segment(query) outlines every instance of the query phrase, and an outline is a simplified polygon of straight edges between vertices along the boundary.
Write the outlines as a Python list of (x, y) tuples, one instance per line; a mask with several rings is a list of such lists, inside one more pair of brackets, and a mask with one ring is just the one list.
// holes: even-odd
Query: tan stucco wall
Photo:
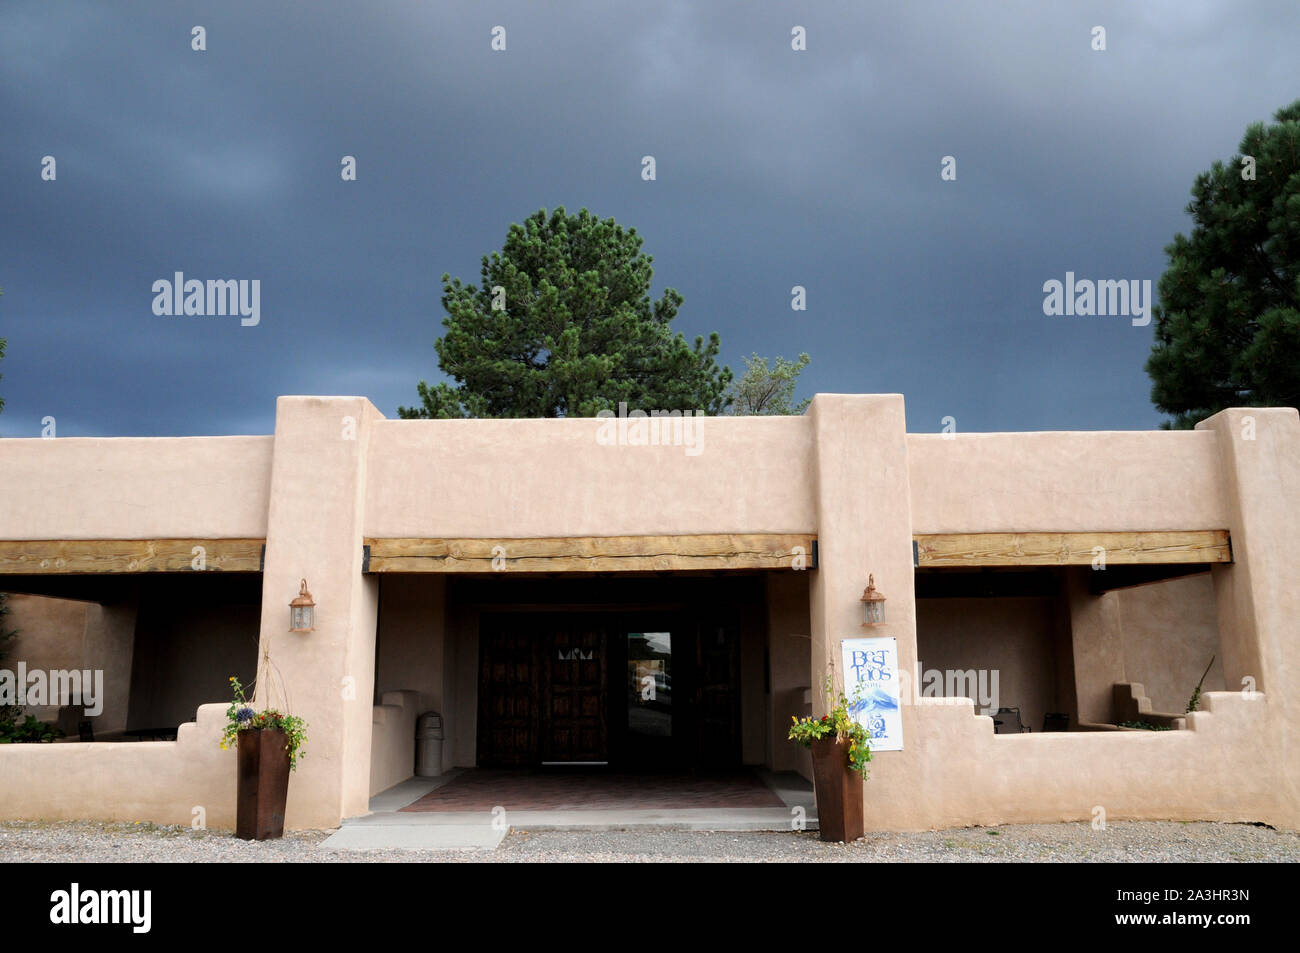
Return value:
[(10, 657), (5, 664), (9, 667), (19, 659), (25, 660), (30, 667), (53, 668), (81, 667), (84, 659), (84, 640), (87, 611), (91, 603), (79, 600), (53, 598), (12, 592), (7, 599), (9, 611), (5, 626), (18, 632), (9, 649)]
[[(1021, 597), (1017, 598), (929, 598), (917, 600), (917, 638), (922, 680), (927, 670), (974, 670), (986, 673), (984, 685), (993, 692), (992, 672), (997, 672), (997, 700), (989, 702), (989, 707), (1019, 707), (1023, 722), (1034, 731), (1041, 730), (1044, 713), (1062, 710), (1057, 692), (1055, 641), (1055, 600), (1047, 597)], [(946, 677), (938, 694), (948, 694)], [(925, 691), (924, 680), (915, 690)]]
[(1261, 756), (1268, 759), (1274, 781), (1278, 815), (1283, 826), (1300, 827), (1300, 703), (1291, 687), (1300, 682), (1300, 588), (1295, 585), (1296, 568), (1300, 561), (1300, 416), (1295, 408), (1228, 409), (1197, 425), (1197, 429), (1216, 432), (1232, 536), (1234, 564), (1212, 569), (1225, 686), (1233, 691), (1270, 693), (1276, 711)]
[(260, 538), (265, 536), (274, 438), (267, 436), (143, 438), (5, 438), (3, 460), (0, 464), (0, 539), (39, 539)]
[(699, 455), (688, 455), (683, 447), (606, 446), (597, 442), (603, 423), (597, 419), (380, 421), (374, 429), (365, 512), (365, 531), (367, 536), (499, 536), (503, 537), (748, 532), (811, 532), (815, 523), (808, 482), (812, 458), (809, 421), (802, 417), (776, 418), (706, 418), (700, 421)]
[[(85, 654), (85, 632), (89, 602), (13, 593), (8, 596), (9, 615), (6, 620), (7, 627), (18, 631), (19, 635), (10, 644), (7, 658), (1, 665), (15, 672), (19, 662), (24, 662), (29, 670), (80, 669), (87, 668)], [(57, 706), (26, 705), (25, 712), (43, 721), (54, 721), (58, 713)]]
[(375, 682), (376, 698), (389, 691), (414, 691), (420, 712), (442, 708), (443, 689), (446, 577), (432, 574), (401, 575), (393, 574), (381, 579), (378, 641)]
[(1205, 697), (1205, 710), (1189, 717), (1193, 730), (1162, 732), (1068, 732), (994, 736), (991, 717), (974, 715), (973, 706), (950, 707), (925, 704), (913, 707), (905, 743), (918, 754), (888, 753), (877, 755), (865, 790), (867, 827), (874, 830), (909, 829), (1093, 819), (1100, 807), (1108, 819), (1151, 819), (1259, 821), (1295, 828), (1296, 816), (1280, 778), (1263, 759), (1282, 756), (1283, 744), (1270, 734), (1278, 714), (1272, 698), (1261, 695), (1249, 701), (1239, 693), (1213, 693)]
[(1075, 679), (1076, 721), (1088, 724), (1105, 724), (1114, 722), (1113, 692), (1115, 684), (1125, 682), (1125, 652), (1119, 610), (1120, 595), (1117, 590), (1095, 595), (1089, 591), (1086, 576), (1092, 569), (1072, 567), (1064, 572), (1065, 606), (1070, 618), (1070, 638)]
[(1197, 683), (1213, 658), (1214, 663), (1206, 676), (1203, 691), (1222, 691), (1226, 689), (1219, 653), (1219, 637), (1212, 576), (1209, 572), (1117, 591), (1124, 656), (1124, 681), (1142, 683), (1155, 711), (1178, 714), (1184, 711)]
[[(444, 707), (443, 696), (446, 577), (433, 575), (393, 575), (382, 578), (380, 587), (375, 682), (376, 705), (373, 722), (370, 789), (373, 795), (413, 775), (414, 733), (418, 716), (427, 711), (439, 711)], [(449, 746), (444, 740), (444, 754)]]
[(418, 692), (391, 691), (383, 693), (380, 704), (374, 706), (372, 717), (372, 733), (369, 792), (373, 796), (413, 776), (415, 763), (415, 728), (420, 710)]
[[(1224, 687), (1179, 732), (1077, 732), (994, 737), (990, 720), (964, 706), (906, 705), (903, 715), (906, 750), (879, 753), (867, 783), (869, 827), (908, 829), (958, 824), (1086, 818), (1100, 805), (1111, 817), (1215, 818), (1300, 826), (1300, 706), (1286, 689), (1300, 680), (1300, 427), (1294, 409), (1225, 410), (1190, 433), (906, 436), (901, 395), (818, 395), (802, 419), (708, 419), (700, 456), (674, 448), (606, 447), (596, 443), (597, 421), (385, 421), (364, 398), (280, 398), (275, 438), (196, 438), (172, 441), (5, 441), (0, 483), (19, 488), (0, 499), (0, 539), (267, 535), (259, 645), (274, 659), (278, 682), (262, 701), (287, 704), (311, 723), (307, 756), (290, 785), (289, 827), (329, 826), (365, 810), (372, 783), (378, 582), (361, 571), (363, 535), (494, 536), (740, 532), (817, 532), (821, 565), (808, 573), (807, 642), (795, 638), (800, 604), (794, 589), (768, 595), (769, 655), (795, 673), (794, 644), (808, 647), (814, 689), (842, 639), (861, 635), (858, 600), (869, 572), (888, 599), (888, 623), (871, 634), (897, 637), (900, 665), (914, 671), (918, 650), (911, 545), (912, 532), (1075, 531), (1226, 528), (1231, 532), (1234, 563), (1212, 573)], [(205, 724), (205, 707), (176, 744), (12, 746), (0, 753), (10, 816), (108, 816), (173, 822), (200, 801), (213, 804), (209, 824), (233, 795), (233, 762), (214, 745), (220, 721)], [(1162, 626), (1123, 612), (1124, 596), (1092, 597), (1075, 574), (1057, 616), (1067, 614), (1079, 684), (1098, 693), (1129, 665), (1123, 634)], [(478, 624), (473, 611), (448, 612), (441, 651), (442, 709), (448, 721), (447, 763), (473, 764)], [(771, 704), (773, 765), (788, 764), (778, 732), (800, 675), (776, 674)], [(305, 576), (317, 601), (316, 632), (288, 633), (287, 606)], [(1079, 715), (1097, 701), (1080, 689)]]
[(907, 436), (912, 511), (915, 533), (1014, 532), (1052, 531), (1063, 532), (1165, 530), (1223, 528), (1227, 518), (1223, 479), (1218, 469), (1216, 436), (1207, 432), (1152, 431), (1148, 432), (1056, 432), (965, 434), (912, 434)]
[[(67, 735), (75, 735), (78, 722), (88, 719), (98, 735), (122, 731), (127, 725), (132, 666), (136, 607), (134, 601), (105, 605), (97, 603), (22, 594), (9, 594), (7, 627), (18, 631), (3, 665), (14, 672), (19, 661), (26, 663), (27, 670), (97, 670), (103, 673), (102, 713), (94, 717), (85, 714), (84, 706), (60, 713), (58, 705), (26, 706), (25, 713), (46, 722), (57, 722)], [(192, 708), (187, 717), (193, 718)]]
[[(341, 818), (367, 812), (369, 802), (378, 580), (362, 574), (362, 502), (365, 498), (367, 447), (378, 412), (365, 398), (281, 397), (278, 402), (262, 598), (260, 654), (269, 654), (273, 667), (259, 686), (257, 703), (283, 705), (303, 717), (309, 725), (307, 754), (290, 786), (285, 824), (292, 829), (335, 826)], [(288, 604), (298, 593), (300, 579), (306, 579), (316, 602), (314, 632), (290, 633)]]
[[(175, 742), (25, 744), (0, 746), (0, 816), (9, 819), (58, 819), (137, 820), (191, 826), (200, 820), (211, 829), (234, 828), (236, 779), (235, 750), (221, 750), (219, 744), (225, 720), (226, 703), (201, 706), (196, 721), (181, 725)], [(300, 779), (296, 772), (290, 782), (291, 793)]]
[[(844, 688), (840, 644), (846, 639), (865, 637), (896, 638), (898, 666), (904, 671), (914, 671), (917, 657), (911, 514), (903, 502), (910, 498), (904, 403), (901, 395), (832, 395), (816, 394), (808, 412), (814, 426), (816, 449), (814, 492), (817, 502), (819, 549), (818, 568), (812, 575), (810, 598), (813, 715), (823, 714), (828, 706), (822, 683), (826, 671), (833, 671), (836, 689)], [(864, 630), (860, 597), (870, 576), (888, 600), (885, 624)], [(903, 734), (908, 735), (913, 709), (902, 710)]]
[[(87, 606), (83, 645), (87, 664), (98, 659), (104, 670), (104, 700), (102, 714), (96, 719), (90, 719), (96, 732), (110, 733), (124, 730), (128, 725), (130, 711), (129, 703), (134, 657), (134, 643), (138, 609), (134, 601), (106, 605), (93, 602)], [(71, 734), (76, 727), (77, 716), (64, 714), (68, 721), (67, 731)], [(194, 719), (197, 705), (186, 708), (183, 720)]]

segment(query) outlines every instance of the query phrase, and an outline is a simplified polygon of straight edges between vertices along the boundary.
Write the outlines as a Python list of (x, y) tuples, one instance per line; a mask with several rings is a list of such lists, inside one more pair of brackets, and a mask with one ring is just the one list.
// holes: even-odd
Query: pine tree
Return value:
[(1160, 303), (1155, 309), (1155, 340), (1145, 368), (1153, 380), (1152, 401), (1159, 409), (1174, 416), (1171, 426), (1183, 429), (1229, 406), (1300, 406), (1300, 104), (1299, 100), (1275, 113), (1276, 124), (1252, 123), (1241, 141), (1239, 154), (1227, 164), (1218, 161), (1196, 178), (1187, 211), (1194, 221), (1190, 236), (1178, 234), (1166, 249), (1170, 265), (1159, 281)]
[(626, 402), (628, 409), (702, 411), (715, 415), (727, 407), (731, 370), (715, 362), (721, 343), (716, 332), (691, 344), (669, 327), (684, 299), (670, 287), (654, 302), (649, 298), (653, 258), (641, 252), (642, 240), (634, 228), (624, 229), (612, 219), (599, 220), (584, 209), (571, 216), (561, 206), (548, 216), (545, 208), (509, 228), (502, 251), (483, 257), (479, 287), (443, 274), (444, 335), (435, 344), (441, 370), (456, 383), (418, 384), (421, 406), (398, 408), (401, 417), (590, 417)]

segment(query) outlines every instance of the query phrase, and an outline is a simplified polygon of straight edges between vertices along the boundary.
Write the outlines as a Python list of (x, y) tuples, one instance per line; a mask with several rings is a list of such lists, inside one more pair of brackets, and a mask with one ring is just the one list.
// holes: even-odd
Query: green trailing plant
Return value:
[(1212, 656), (1210, 661), (1197, 684), (1185, 710), (1188, 713), (1199, 710), (1199, 703), (1202, 691), (1202, 687), (1205, 679), (1217, 656)]
[(833, 736), (840, 741), (848, 743), (848, 754), (849, 766), (864, 778), (868, 776), (868, 764), (871, 760), (870, 741), (870, 732), (852, 717), (851, 709), (858, 700), (857, 693), (851, 702), (842, 691), (835, 692), (832, 676), (828, 674), (824, 688), (830, 711), (819, 719), (808, 717), (800, 718), (793, 716), (788, 738), (810, 749), (814, 741)]
[(233, 699), (227, 710), (227, 721), (220, 744), (222, 750), (237, 744), (239, 732), (251, 730), (283, 730), (286, 735), (291, 770), (295, 770), (307, 739), (306, 734), (307, 723), (300, 717), (285, 714), (276, 709), (266, 709), (260, 712), (255, 711), (246, 697), (244, 688), (237, 677), (232, 676), (228, 679), (232, 687)]
[(1120, 722), (1120, 727), (1143, 730), (1154, 731), (1169, 731), (1174, 729), (1171, 726), (1159, 725), (1145, 721), (1138, 720), (1136, 721), (1130, 721)]
[(0, 721), (0, 744), (19, 743), (49, 743), (63, 736), (63, 731), (54, 725), (41, 722), (33, 716), (27, 715), (23, 721), (19, 722), (15, 719), (11, 721)]

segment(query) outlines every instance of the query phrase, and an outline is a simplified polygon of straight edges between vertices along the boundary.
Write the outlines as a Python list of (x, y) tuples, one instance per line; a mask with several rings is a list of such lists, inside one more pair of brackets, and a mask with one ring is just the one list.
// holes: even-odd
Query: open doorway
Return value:
[(484, 613), (480, 623), (478, 765), (486, 767), (525, 766), (605, 766), (625, 770), (729, 770), (741, 765), (739, 636), (737, 621), (723, 612), (667, 612)]

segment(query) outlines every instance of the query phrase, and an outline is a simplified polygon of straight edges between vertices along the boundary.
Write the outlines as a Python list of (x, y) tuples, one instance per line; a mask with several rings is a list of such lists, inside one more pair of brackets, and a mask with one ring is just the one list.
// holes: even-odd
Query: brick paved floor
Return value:
[(758, 776), (749, 772), (720, 775), (636, 774), (593, 771), (528, 769), (510, 770), (472, 769), (400, 810), (407, 812), (444, 812), (489, 811), (498, 804), (514, 811), (527, 810), (755, 808), (783, 808), (783, 802)]

